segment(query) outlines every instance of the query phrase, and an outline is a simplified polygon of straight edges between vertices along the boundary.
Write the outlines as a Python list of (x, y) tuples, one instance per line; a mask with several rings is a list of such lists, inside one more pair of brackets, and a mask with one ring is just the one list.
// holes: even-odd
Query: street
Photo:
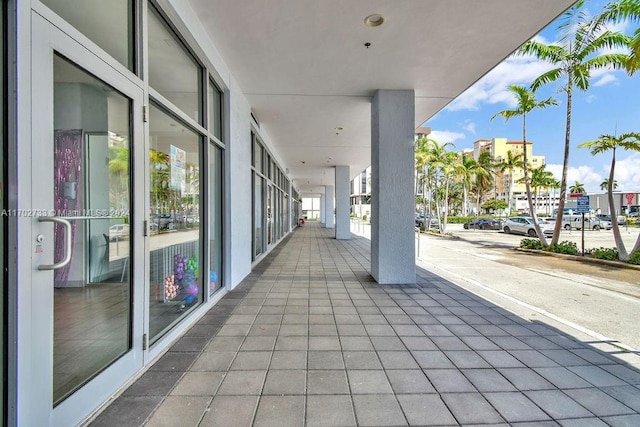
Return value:
[[(421, 235), (417, 265), (432, 271), (458, 285), (497, 303), (528, 318), (544, 321), (551, 320), (582, 339), (587, 336), (598, 341), (609, 339), (615, 341), (622, 348), (640, 349), (640, 324), (637, 320), (640, 307), (640, 271), (599, 265), (594, 265), (547, 256), (524, 253), (513, 250), (522, 238), (494, 231), (455, 230), (455, 226), (452, 233), (459, 238), (451, 238)], [(588, 240), (598, 244), (586, 247), (613, 246), (611, 232), (600, 231), (598, 235), (590, 236)], [(580, 239), (580, 232), (564, 233), (560, 240)], [(627, 236), (626, 240), (635, 240), (636, 234)]]

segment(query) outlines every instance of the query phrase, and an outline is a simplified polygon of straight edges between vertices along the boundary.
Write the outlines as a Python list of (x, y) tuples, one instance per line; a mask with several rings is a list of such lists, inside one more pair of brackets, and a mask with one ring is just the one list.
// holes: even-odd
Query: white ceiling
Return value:
[[(249, 101), (256, 116), (269, 135), (298, 189), (305, 193), (319, 193), (322, 185), (334, 185), (333, 165), (350, 165), (352, 178), (370, 164), (370, 101), (376, 89), (414, 90), (416, 97), (416, 127), (431, 117), (571, 5), (575, 0), (401, 0), (189, 0)], [(386, 20), (382, 26), (373, 28), (364, 25), (364, 18), (373, 13), (382, 14)], [(344, 129), (336, 135), (336, 126)]]

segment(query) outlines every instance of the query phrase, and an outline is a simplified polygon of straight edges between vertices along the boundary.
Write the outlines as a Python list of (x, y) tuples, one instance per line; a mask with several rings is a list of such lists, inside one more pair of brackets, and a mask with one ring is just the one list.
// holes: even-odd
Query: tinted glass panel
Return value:
[(209, 129), (212, 134), (221, 141), (223, 140), (222, 131), (222, 94), (213, 82), (209, 81)]
[(134, 15), (133, 0), (40, 0), (47, 6), (98, 45), (130, 70), (134, 71)]
[(150, 6), (148, 17), (148, 46), (149, 80), (150, 86), (156, 90), (190, 117), (201, 123), (201, 83), (200, 79), (201, 68), (179, 39), (170, 29), (154, 8)]
[(202, 250), (200, 233), (201, 215), (200, 179), (201, 137), (183, 124), (153, 104), (150, 109), (149, 131), (150, 135), (150, 149), (149, 153), (150, 167), (150, 272), (149, 329), (152, 343), (175, 324), (202, 300)]
[(209, 171), (210, 175), (209, 184), (209, 249), (210, 253), (209, 264), (209, 292), (211, 294), (220, 288), (223, 282), (222, 277), (222, 251), (223, 249), (222, 240), (222, 166), (223, 152), (221, 148), (213, 144), (210, 144)]
[(54, 56), (54, 125), (51, 148), (54, 165), (53, 187), (54, 195), (54, 208), (58, 215), (70, 217), (71, 229), (68, 234), (60, 224), (54, 226), (54, 262), (64, 258), (66, 238), (71, 238), (72, 255), (70, 263), (54, 271), (54, 301), (53, 398), (55, 404), (60, 402), (128, 351), (131, 347), (131, 284), (129, 272), (131, 247), (130, 230), (130, 193), (131, 101), (108, 85), (61, 57)]

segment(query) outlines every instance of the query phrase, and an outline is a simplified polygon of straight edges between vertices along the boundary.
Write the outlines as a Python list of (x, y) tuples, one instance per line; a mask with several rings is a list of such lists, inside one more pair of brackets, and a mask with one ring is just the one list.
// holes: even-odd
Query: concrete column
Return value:
[(330, 229), (334, 229), (335, 225), (334, 214), (334, 186), (325, 186), (325, 226)]
[(371, 254), (371, 271), (374, 278), (380, 284), (415, 284), (415, 255), (414, 214), (415, 209), (413, 172), (414, 162), (415, 95), (413, 91), (378, 90), (375, 94), (372, 103), (372, 141), (371, 145), (372, 189)]
[(319, 210), (320, 220), (320, 224), (323, 228), (325, 225), (325, 220), (326, 222), (325, 215), (325, 195), (321, 193), (319, 200), (320, 205)]
[(336, 239), (351, 239), (350, 226), (350, 171), (349, 166), (335, 166), (335, 182), (336, 218)]

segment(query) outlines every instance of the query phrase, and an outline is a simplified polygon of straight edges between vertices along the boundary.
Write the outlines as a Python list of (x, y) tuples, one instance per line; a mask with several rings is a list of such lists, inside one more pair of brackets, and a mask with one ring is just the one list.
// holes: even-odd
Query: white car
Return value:
[[(503, 231), (507, 234), (523, 234), (532, 237), (537, 237), (533, 217), (512, 217), (507, 219), (503, 225)], [(538, 219), (541, 230), (545, 235), (552, 235), (554, 230), (554, 224), (543, 219)]]

